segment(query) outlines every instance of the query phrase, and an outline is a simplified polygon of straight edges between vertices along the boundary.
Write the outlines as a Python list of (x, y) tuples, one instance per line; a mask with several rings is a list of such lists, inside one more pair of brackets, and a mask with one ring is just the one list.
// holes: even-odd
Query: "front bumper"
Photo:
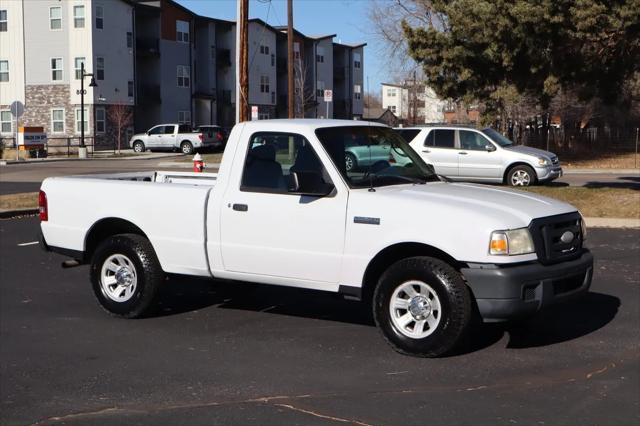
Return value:
[(486, 322), (502, 321), (530, 316), (546, 306), (562, 302), (587, 292), (591, 283), (593, 272), (593, 256), (586, 248), (580, 258), (552, 265), (543, 265), (538, 262), (509, 266), (488, 265), (484, 264), (473, 267), (461, 269), (476, 300), (480, 314)]
[(555, 180), (563, 175), (563, 171), (560, 165), (550, 167), (546, 168), (536, 168), (536, 172), (537, 178), (539, 182), (549, 182)]

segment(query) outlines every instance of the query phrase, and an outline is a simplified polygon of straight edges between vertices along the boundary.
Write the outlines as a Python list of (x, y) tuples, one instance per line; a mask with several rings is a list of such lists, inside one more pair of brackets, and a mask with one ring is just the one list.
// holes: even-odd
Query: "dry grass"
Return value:
[(32, 192), (30, 193), (8, 194), (4, 195), (0, 195), (0, 210), (9, 210), (17, 209), (38, 208), (38, 192)]
[(640, 168), (640, 153), (637, 158), (635, 153), (619, 153), (597, 154), (585, 154), (579, 155), (572, 154), (559, 155), (563, 168), (579, 168), (596, 169), (600, 168), (615, 169), (636, 169)]
[(570, 203), (580, 210), (582, 214), (586, 217), (629, 218), (640, 218), (640, 191), (626, 188), (605, 188), (563, 187), (536, 186), (525, 189), (529, 191)]

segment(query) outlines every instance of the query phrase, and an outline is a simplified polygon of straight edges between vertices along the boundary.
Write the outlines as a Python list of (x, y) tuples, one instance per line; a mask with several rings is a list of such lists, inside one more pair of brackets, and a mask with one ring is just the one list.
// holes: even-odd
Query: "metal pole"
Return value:
[(85, 148), (84, 137), (84, 79), (85, 75), (84, 62), (83, 60), (81, 63), (81, 84), (80, 92), (81, 102), (81, 129), (80, 148)]
[(329, 101), (325, 102), (326, 106), (326, 117), (324, 118), (329, 119), (329, 102), (327, 102)]
[(636, 131), (636, 139), (635, 150), (634, 167), (637, 168), (638, 166), (638, 142), (639, 138), (640, 128), (637, 128)]
[(292, 0), (287, 0), (287, 61), (288, 95), (288, 118), (295, 118), (295, 107), (294, 98), (295, 94), (294, 81), (294, 69), (293, 36), (293, 19)]

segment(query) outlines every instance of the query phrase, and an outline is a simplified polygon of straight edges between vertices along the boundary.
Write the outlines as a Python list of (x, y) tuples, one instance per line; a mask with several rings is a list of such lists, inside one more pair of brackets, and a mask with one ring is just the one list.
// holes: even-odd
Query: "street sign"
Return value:
[(252, 106), (251, 109), (251, 120), (253, 121), (258, 120), (259, 115), (258, 112), (258, 106)]
[(24, 104), (19, 101), (15, 101), (11, 103), (10, 108), (10, 109), (12, 116), (18, 118), (22, 116), (24, 112)]
[(332, 102), (332, 90), (324, 90), (324, 102)]

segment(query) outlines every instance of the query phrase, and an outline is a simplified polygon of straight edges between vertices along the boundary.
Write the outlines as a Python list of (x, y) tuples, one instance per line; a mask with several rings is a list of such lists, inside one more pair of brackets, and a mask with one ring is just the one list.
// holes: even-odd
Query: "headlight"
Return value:
[(541, 166), (547, 166), (551, 164), (550, 160), (546, 158), (542, 157), (539, 157), (538, 160), (538, 164)]
[(518, 255), (532, 253), (535, 251), (532, 239), (529, 230), (526, 228), (520, 228), (520, 229), (500, 231), (492, 231), (489, 249), (489, 253), (492, 255)]

